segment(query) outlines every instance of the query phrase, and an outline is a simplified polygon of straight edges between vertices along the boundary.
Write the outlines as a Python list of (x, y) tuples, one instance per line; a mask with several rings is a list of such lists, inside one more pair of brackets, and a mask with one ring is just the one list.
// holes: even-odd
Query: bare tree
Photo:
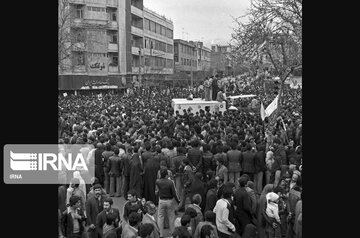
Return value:
[(275, 119), (281, 109), (281, 98), (285, 80), (299, 67), (302, 65), (302, 0), (251, 0), (250, 7), (245, 15), (235, 19), (237, 25), (232, 35), (232, 53), (239, 63), (244, 65), (248, 65), (250, 70), (256, 70), (257, 75), (264, 72), (269, 65), (274, 76), (280, 77), (280, 83), (278, 109), (274, 114)]

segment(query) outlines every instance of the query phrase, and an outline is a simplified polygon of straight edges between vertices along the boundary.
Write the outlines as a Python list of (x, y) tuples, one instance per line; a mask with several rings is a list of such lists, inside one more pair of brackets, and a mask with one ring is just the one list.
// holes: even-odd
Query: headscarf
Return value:
[(279, 195), (273, 192), (268, 192), (270, 193), (266, 194), (266, 197), (267, 203), (277, 201), (275, 200), (279, 199)]
[(84, 179), (82, 178), (79, 171), (74, 171), (73, 173), (73, 177), (79, 179), (80, 183), (79, 185), (80, 191), (81, 189), (86, 197), (86, 187)]

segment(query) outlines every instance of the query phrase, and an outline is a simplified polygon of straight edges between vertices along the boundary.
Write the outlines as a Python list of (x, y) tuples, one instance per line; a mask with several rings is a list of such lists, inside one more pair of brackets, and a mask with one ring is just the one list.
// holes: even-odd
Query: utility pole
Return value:
[(139, 87), (141, 87), (141, 49), (139, 45), (139, 68), (138, 77)]

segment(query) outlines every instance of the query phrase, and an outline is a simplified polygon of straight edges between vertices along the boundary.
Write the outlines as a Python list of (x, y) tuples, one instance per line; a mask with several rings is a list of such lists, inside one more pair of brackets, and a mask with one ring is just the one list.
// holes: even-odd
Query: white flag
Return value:
[(261, 101), (261, 105), (260, 112), (261, 118), (264, 122), (264, 120), (266, 116), (265, 110), (262, 102)]
[(275, 99), (271, 102), (265, 110), (265, 114), (267, 118), (269, 116), (277, 109), (278, 101), (278, 94)]

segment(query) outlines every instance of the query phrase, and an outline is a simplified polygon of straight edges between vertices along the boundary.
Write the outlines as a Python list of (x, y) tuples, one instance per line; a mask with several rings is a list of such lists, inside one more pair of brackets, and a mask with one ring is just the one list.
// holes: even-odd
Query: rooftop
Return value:
[(172, 20), (165, 17), (165, 15), (161, 15), (158, 13), (154, 11), (149, 9), (149, 8), (144, 7), (143, 10), (148, 12), (161, 19), (167, 21), (172, 24), (173, 22)]

